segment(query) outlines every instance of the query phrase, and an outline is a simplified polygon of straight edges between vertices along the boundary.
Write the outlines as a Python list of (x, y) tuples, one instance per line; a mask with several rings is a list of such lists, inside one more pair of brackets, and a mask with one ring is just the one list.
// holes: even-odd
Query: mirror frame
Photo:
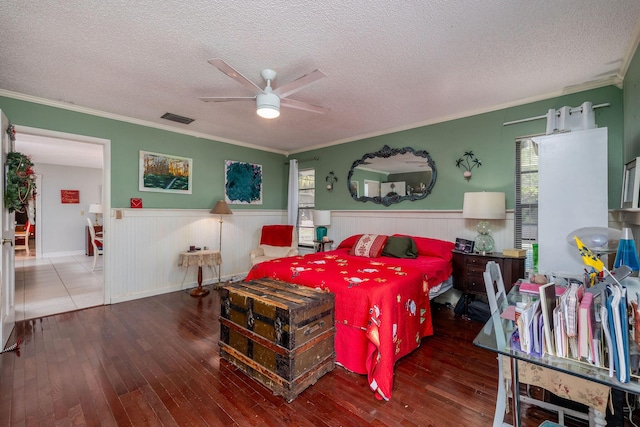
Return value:
[[(425, 150), (415, 150), (411, 147), (394, 148), (384, 145), (382, 149), (378, 151), (364, 154), (361, 159), (354, 161), (349, 172), (347, 182), (347, 186), (352, 197), (355, 201), (364, 202), (371, 202), (387, 206), (407, 200), (413, 201), (423, 199), (430, 194), (435, 184), (437, 177), (437, 170), (434, 162), (429, 153)], [(426, 158), (429, 165), (432, 171), (432, 179), (425, 189), (424, 193), (419, 194), (384, 196), (369, 197), (361, 196), (359, 197), (353, 190), (350, 184), (356, 167), (366, 162), (366, 160), (378, 157), (383, 158), (388, 158), (397, 155), (407, 153), (411, 153), (418, 157)]]

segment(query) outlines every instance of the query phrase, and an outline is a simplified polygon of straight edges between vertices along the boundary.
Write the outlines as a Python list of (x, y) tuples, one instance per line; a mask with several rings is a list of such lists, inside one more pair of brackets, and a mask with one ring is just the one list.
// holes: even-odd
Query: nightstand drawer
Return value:
[(486, 268), (486, 262), (483, 264), (477, 264), (473, 263), (467, 264), (465, 269), (466, 271), (466, 276), (469, 278), (477, 276), (481, 279), (483, 279), (483, 274)]
[(486, 268), (487, 262), (492, 261), (496, 262), (500, 267), (507, 292), (511, 289), (513, 283), (520, 278), (524, 278), (525, 270), (525, 257), (518, 258), (506, 257), (499, 253), (483, 255), (472, 253), (466, 253), (460, 252), (453, 250), (453, 283), (455, 288), (460, 290), (465, 293), (469, 293), (479, 295), (486, 295), (486, 291), (483, 274)]
[(469, 256), (465, 258), (465, 264), (469, 267), (473, 267), (480, 268), (484, 271), (487, 261), (496, 260), (491, 257), (483, 256)]
[(474, 276), (475, 277), (467, 277), (467, 282), (465, 286), (465, 292), (469, 293), (478, 294), (486, 294), (486, 289), (483, 277), (482, 276), (478, 277)]

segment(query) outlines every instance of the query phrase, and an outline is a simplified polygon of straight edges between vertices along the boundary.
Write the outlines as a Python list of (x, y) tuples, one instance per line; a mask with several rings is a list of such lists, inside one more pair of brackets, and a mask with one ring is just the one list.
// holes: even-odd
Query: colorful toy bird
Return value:
[(593, 267), (597, 272), (602, 272), (605, 268), (603, 261), (599, 258), (585, 245), (582, 242), (577, 236), (574, 236), (576, 243), (584, 264), (588, 266)]

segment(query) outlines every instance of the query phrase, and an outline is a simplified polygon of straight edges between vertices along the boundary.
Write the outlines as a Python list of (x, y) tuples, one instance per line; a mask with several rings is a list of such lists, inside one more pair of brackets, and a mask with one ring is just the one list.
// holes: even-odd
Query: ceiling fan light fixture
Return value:
[(258, 94), (256, 97), (257, 110), (257, 114), (262, 117), (267, 119), (271, 119), (276, 118), (280, 115), (280, 99), (277, 95), (273, 93), (268, 92), (266, 93)]

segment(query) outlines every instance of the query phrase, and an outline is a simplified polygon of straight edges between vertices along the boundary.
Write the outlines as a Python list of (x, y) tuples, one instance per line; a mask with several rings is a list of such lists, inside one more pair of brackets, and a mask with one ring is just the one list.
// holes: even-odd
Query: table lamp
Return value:
[(316, 227), (316, 240), (321, 241), (327, 234), (327, 230), (326, 226), (330, 226), (331, 222), (331, 212), (327, 210), (313, 210), (313, 223)]
[[(210, 212), (211, 214), (215, 214), (220, 216), (219, 221), (219, 247), (220, 253), (222, 253), (221, 249), (222, 239), (222, 225), (223, 221), (222, 216), (225, 215), (231, 215), (234, 213), (230, 209), (227, 204), (224, 200), (219, 200), (214, 207)], [(221, 271), (222, 265), (218, 265), (218, 284), (221, 280)]]
[(101, 204), (90, 204), (89, 209), (89, 213), (94, 213), (95, 215), (95, 226), (99, 226), (98, 219), (98, 215), (103, 213), (103, 208)]
[(493, 251), (495, 245), (495, 241), (491, 235), (491, 228), (490, 223), (486, 220), (493, 219), (503, 219), (506, 217), (505, 200), (505, 193), (501, 192), (464, 192), (463, 211), (463, 218), (472, 219), (481, 219), (477, 226), (478, 235), (475, 239), (475, 250), (484, 255)]

